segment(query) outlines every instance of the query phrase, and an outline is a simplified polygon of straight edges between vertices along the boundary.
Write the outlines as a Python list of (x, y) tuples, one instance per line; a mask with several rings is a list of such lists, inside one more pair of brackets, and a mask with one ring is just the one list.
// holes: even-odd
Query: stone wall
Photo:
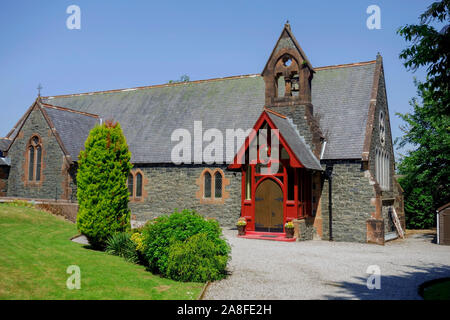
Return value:
[[(7, 196), (12, 197), (47, 199), (60, 199), (65, 191), (63, 187), (64, 177), (62, 173), (63, 165), (65, 161), (64, 154), (46, 121), (41, 111), (36, 107), (31, 112), (24, 125), (8, 151), (8, 156), (11, 160)], [(26, 180), (27, 178), (26, 173), (29, 168), (25, 168), (25, 162), (27, 151), (27, 145), (31, 137), (37, 133), (41, 138), (43, 151), (42, 156), (41, 180), (39, 184), (28, 184)]]
[[(366, 222), (372, 215), (375, 210), (375, 205), (373, 199), (375, 196), (374, 188), (370, 181), (369, 172), (363, 166), (362, 161), (356, 160), (342, 160), (338, 161), (328, 161), (323, 163), (324, 169), (327, 164), (333, 167), (332, 183), (332, 231), (333, 241), (367, 242), (367, 229)], [(325, 179), (323, 181), (321, 201), (321, 213), (323, 221), (322, 232), (323, 234), (322, 239), (329, 239), (329, 181)]]
[(237, 220), (240, 216), (241, 204), (241, 173), (226, 171), (225, 166), (208, 166), (212, 169), (218, 168), (222, 169), (226, 179), (229, 179), (229, 184), (225, 187), (228, 197), (221, 203), (202, 203), (197, 194), (200, 188), (198, 180), (205, 168), (204, 166), (184, 165), (140, 165), (136, 164), (132, 170), (140, 169), (144, 175), (144, 200), (137, 202), (130, 202), (129, 205), (133, 215), (136, 215), (136, 220), (141, 221), (151, 219), (163, 214), (167, 214), (172, 212), (176, 209), (194, 209), (205, 217), (217, 219), (222, 227), (234, 227)]

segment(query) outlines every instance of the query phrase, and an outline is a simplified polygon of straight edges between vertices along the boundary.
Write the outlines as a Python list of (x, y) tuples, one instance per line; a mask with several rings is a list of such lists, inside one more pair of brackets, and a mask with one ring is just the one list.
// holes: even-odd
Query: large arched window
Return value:
[(28, 164), (27, 175), (27, 180), (30, 182), (41, 182), (42, 160), (42, 143), (40, 137), (33, 135), (27, 145), (27, 153), (26, 160)]

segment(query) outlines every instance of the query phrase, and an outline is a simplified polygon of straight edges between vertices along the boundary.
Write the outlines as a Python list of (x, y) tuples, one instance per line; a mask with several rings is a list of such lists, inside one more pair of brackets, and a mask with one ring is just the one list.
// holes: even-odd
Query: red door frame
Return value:
[[(259, 159), (248, 164), (251, 168), (251, 189), (250, 200), (246, 200), (246, 187), (245, 183), (246, 179), (246, 164), (239, 164), (237, 160), (245, 158), (245, 152), (254, 138), (256, 137), (256, 133), (266, 122), (270, 129), (278, 129), (264, 110), (253, 129), (254, 129), (247, 138), (244, 144), (236, 155), (233, 162), (228, 169), (240, 169), (242, 174), (241, 199), (241, 216), (246, 218), (248, 231), (255, 231), (255, 197), (256, 189), (262, 181), (271, 178), (279, 184), (283, 192), (283, 224), (294, 219), (303, 218), (309, 215), (309, 211), (311, 199), (309, 195), (311, 188), (308, 184), (308, 176), (304, 167), (279, 132), (277, 134), (280, 144), (287, 152), (289, 156), (290, 161), (280, 160), (283, 165), (283, 173), (275, 175), (266, 175), (256, 174), (255, 166), (259, 163)], [(294, 184), (294, 200), (288, 200), (288, 190), (289, 180), (288, 168), (293, 170)], [(263, 176), (260, 181), (256, 182), (256, 176)], [(276, 179), (277, 176), (283, 176), (283, 181)]]

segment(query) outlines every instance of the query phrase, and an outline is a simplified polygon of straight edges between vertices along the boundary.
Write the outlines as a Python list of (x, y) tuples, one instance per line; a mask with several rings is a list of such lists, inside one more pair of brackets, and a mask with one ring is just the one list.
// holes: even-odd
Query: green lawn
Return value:
[(424, 290), (424, 299), (427, 300), (450, 300), (450, 278), (445, 281), (439, 282), (435, 284), (431, 285)]
[[(197, 299), (203, 284), (195, 283), (182, 283), (163, 278), (146, 271), (144, 267), (127, 262), (121, 258), (101, 252), (88, 249), (82, 245), (68, 240), (78, 232), (75, 225), (51, 214), (28, 207), (0, 204), (0, 299), (184, 299)], [(67, 277), (71, 276), (65, 272), (69, 265), (79, 265), (81, 272), (81, 289), (68, 290), (66, 286)]]

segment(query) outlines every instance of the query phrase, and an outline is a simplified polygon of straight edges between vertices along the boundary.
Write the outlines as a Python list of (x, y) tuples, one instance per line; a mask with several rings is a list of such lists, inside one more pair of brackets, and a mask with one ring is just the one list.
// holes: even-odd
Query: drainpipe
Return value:
[(329, 221), (329, 241), (333, 241), (333, 237), (332, 230), (333, 230), (332, 225), (332, 175), (333, 167), (332, 165), (328, 165), (326, 166), (325, 177), (329, 183), (329, 197), (328, 201)]
[(437, 236), (436, 243), (439, 244), (440, 244), (440, 236), (439, 238), (440, 232), (440, 226), (439, 222), (440, 218), (440, 214), (438, 210), (436, 210), (437, 227)]

